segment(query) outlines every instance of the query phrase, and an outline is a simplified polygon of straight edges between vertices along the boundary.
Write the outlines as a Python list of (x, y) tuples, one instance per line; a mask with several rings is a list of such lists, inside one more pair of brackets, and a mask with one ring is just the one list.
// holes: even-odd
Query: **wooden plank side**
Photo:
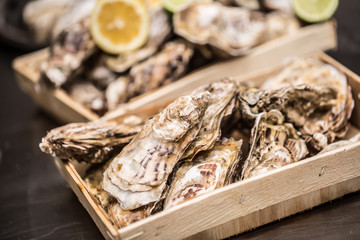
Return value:
[(195, 239), (193, 240), (202, 239), (223, 239), (255, 228), (269, 223), (310, 209), (314, 207), (338, 198), (350, 193), (355, 192), (360, 190), (360, 177), (345, 181), (324, 188), (290, 199), (249, 214), (243, 217), (238, 218), (220, 225), (189, 237), (188, 240)]
[[(254, 177), (244, 181), (233, 184), (187, 202), (166, 211), (160, 213), (142, 221), (119, 230), (122, 239), (132, 238), (137, 239), (143, 238), (150, 239), (181, 239), (217, 226), (252, 213), (254, 213), (284, 201), (289, 201), (298, 197), (304, 195), (353, 179), (360, 177), (360, 163), (359, 159), (360, 149), (360, 143), (356, 143), (342, 148), (289, 165), (260, 176)], [(319, 202), (313, 201), (311, 206), (316, 206)], [(177, 224), (172, 224), (175, 220)], [(140, 236), (139, 232), (144, 232)]]
[(111, 223), (104, 211), (100, 207), (96, 200), (88, 190), (84, 182), (70, 163), (65, 163), (61, 160), (55, 157), (55, 164), (58, 169), (66, 180), (78, 198), (81, 203), (88, 212), (103, 235), (106, 239), (110, 240), (119, 239), (119, 236), (117, 230)]
[(328, 22), (320, 24), (312, 25), (301, 29), (298, 33), (273, 40), (256, 47), (250, 54), (243, 57), (221, 62), (196, 71), (187, 75), (181, 79), (173, 83), (146, 94), (141, 95), (113, 112), (112, 115), (123, 114), (127, 111), (131, 111), (140, 107), (159, 103), (163, 101), (168, 101), (185, 94), (204, 84), (208, 84), (221, 78), (227, 76), (235, 76), (239, 77), (248, 74), (256, 72), (262, 69), (268, 69), (278, 65), (287, 57), (301, 56), (310, 54), (320, 50), (324, 50), (336, 47), (336, 36), (334, 22)]

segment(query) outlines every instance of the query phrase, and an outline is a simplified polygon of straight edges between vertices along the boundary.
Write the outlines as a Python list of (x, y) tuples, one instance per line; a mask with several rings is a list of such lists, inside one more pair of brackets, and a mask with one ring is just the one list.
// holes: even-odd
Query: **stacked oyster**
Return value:
[[(60, 158), (101, 164), (91, 168), (86, 176), (85, 181), (101, 206), (105, 209), (115, 225), (123, 227), (157, 212), (175, 206), (193, 198), (234, 182), (244, 180), (301, 160), (309, 156), (327, 151), (360, 140), (359, 135), (348, 141), (333, 142), (337, 139), (344, 137), (349, 125), (349, 120), (354, 104), (350, 87), (347, 83), (346, 76), (337, 69), (314, 58), (290, 60), (278, 73), (267, 80), (260, 89), (249, 84), (239, 84), (231, 78), (226, 78), (195, 90), (190, 95), (178, 98), (159, 113), (146, 121), (130, 116), (121, 117), (110, 121), (105, 119), (83, 124), (71, 124), (52, 130), (43, 140), (40, 146), (42, 150)], [(249, 138), (249, 151), (244, 150), (242, 142)], [(241, 163), (242, 155), (245, 160)], [(244, 133), (239, 135), (234, 132)]]
[[(220, 59), (241, 56), (250, 52), (252, 48), (264, 42), (284, 35), (293, 33), (299, 29), (299, 23), (293, 15), (282, 11), (273, 11), (269, 13), (260, 12), (258, 1), (240, 1), (197, 2), (173, 14), (171, 22), (170, 16), (159, 4), (152, 1), (146, 0), (151, 21), (148, 40), (140, 49), (117, 55), (111, 55), (104, 52), (95, 45), (89, 32), (89, 18), (94, 0), (82, 0), (77, 4), (67, 3), (65, 10), (76, 4), (77, 9), (82, 9), (81, 14), (66, 28), (62, 27), (67, 21), (54, 25), (61, 25), (61, 27), (55, 27), (54, 40), (50, 48), (50, 55), (41, 68), (42, 78), (47, 87), (61, 88), (68, 92), (71, 98), (99, 115), (115, 109), (137, 96), (177, 80), (182, 76), (190, 71)], [(28, 6), (29, 12), (36, 11), (35, 7), (37, 2), (50, 2), (46, 0), (38, 0)], [(35, 20), (31, 16), (26, 18), (30, 26), (37, 25)], [(75, 15), (71, 10), (69, 17)], [(59, 33), (59, 29), (64, 29)]]

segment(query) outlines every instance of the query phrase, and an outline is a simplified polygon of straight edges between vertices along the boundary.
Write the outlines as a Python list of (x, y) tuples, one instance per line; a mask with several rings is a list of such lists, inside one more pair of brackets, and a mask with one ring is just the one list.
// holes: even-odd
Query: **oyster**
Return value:
[(130, 224), (150, 216), (152, 208), (152, 205), (145, 206), (138, 209), (133, 210), (129, 211), (125, 210), (122, 210), (118, 202), (114, 198), (101, 188), (103, 180), (103, 174), (111, 162), (112, 161), (107, 161), (106, 163), (99, 166), (97, 165), (93, 166), (88, 170), (84, 180), (90, 191), (90, 192), (96, 199), (104, 210), (107, 212), (110, 219), (117, 227), (121, 228), (126, 226)]
[(140, 130), (143, 125), (142, 120), (135, 116), (128, 116), (120, 120), (118, 118), (117, 121), (101, 121), (99, 120), (87, 123), (73, 123), (51, 130), (42, 140), (40, 144), (40, 149), (44, 152), (50, 154), (55, 157), (68, 160), (74, 160), (81, 162), (99, 163), (107, 160), (117, 153), (128, 143), (129, 143)]
[(263, 3), (265, 7), (272, 10), (276, 10), (288, 13), (292, 13), (293, 11), (291, 5), (291, 0), (263, 0)]
[(48, 81), (56, 87), (60, 87), (70, 80), (70, 79), (76, 72), (80, 72), (82, 63), (94, 53), (96, 49), (95, 45), (91, 38), (89, 30), (89, 19), (83, 19), (67, 28), (61, 33), (50, 47), (50, 57), (42, 64), (41, 69), (44, 79)]
[(349, 145), (356, 142), (360, 142), (360, 133), (358, 133), (358, 134), (354, 136), (348, 140), (342, 140), (332, 143), (328, 145), (322, 150), (318, 153), (321, 154), (325, 153), (339, 148), (342, 147)]
[(150, 16), (151, 20), (150, 24), (149, 37), (147, 43), (141, 48), (135, 51), (126, 53), (116, 56), (108, 56), (106, 61), (106, 65), (112, 70), (119, 73), (123, 72), (127, 70), (132, 66), (148, 58), (157, 52), (160, 46), (170, 34), (171, 30), (170, 22), (168, 16), (164, 10), (159, 6), (153, 6), (149, 8)]
[[(328, 144), (334, 141), (336, 137), (340, 138), (344, 137), (348, 129), (348, 121), (351, 115), (354, 106), (354, 102), (351, 91), (351, 87), (348, 85), (346, 76), (336, 68), (317, 59), (313, 58), (304, 58), (291, 61), (280, 73), (266, 81), (263, 86), (264, 89), (273, 89), (303, 86), (307, 85), (311, 88), (325, 90), (332, 93), (328, 98), (324, 98), (320, 95), (316, 98), (308, 102), (304, 102), (305, 106), (302, 108), (307, 108), (308, 111), (301, 112), (297, 112), (294, 117), (289, 117), (295, 113), (289, 111), (285, 107), (283, 111), (292, 123), (293, 122), (300, 130), (312, 147), (317, 151), (323, 149)], [(307, 97), (299, 95), (303, 100)]]
[(300, 137), (293, 125), (289, 123), (284, 123), (284, 116), (277, 110), (270, 110), (272, 111), (260, 113), (257, 117), (254, 126), (251, 131), (250, 148), (248, 157), (245, 161), (241, 176), (242, 180), (265, 173), (271, 170), (276, 169), (291, 163), (296, 162), (304, 158), (308, 152), (307, 147), (304, 140), (300, 138)]
[(231, 56), (239, 56), (245, 54), (253, 47), (259, 44), (263, 39), (265, 33), (266, 27), (265, 17), (262, 13), (248, 10), (244, 8), (223, 6), (222, 4), (215, 2), (205, 2), (201, 3), (196, 3), (186, 8), (175, 13), (173, 17), (174, 29), (175, 33), (185, 38), (192, 43), (204, 45), (204, 44), (208, 44), (222, 51)]
[(271, 40), (275, 38), (283, 36), (283, 35), (292, 34), (296, 32), (300, 29), (300, 24), (299, 22), (294, 15), (289, 14), (282, 12), (273, 12), (271, 13), (266, 15), (266, 32), (265, 41)]
[(223, 4), (228, 5), (234, 5), (244, 7), (251, 10), (259, 10), (260, 6), (259, 1), (257, 0), (217, 0)]
[(122, 208), (126, 210), (131, 210), (160, 200), (166, 187), (166, 182), (175, 165), (181, 158), (184, 152), (189, 145), (195, 138), (199, 131), (204, 113), (208, 103), (209, 95), (208, 91), (199, 95), (180, 97), (158, 114), (147, 122), (137, 136), (114, 159), (104, 174), (104, 179), (103, 188), (118, 200)]
[(184, 163), (177, 171), (171, 184), (170, 189), (164, 204), (164, 209), (166, 209), (203, 194), (211, 191), (215, 189), (231, 183), (237, 178), (239, 161), (241, 157), (241, 150), (242, 140), (238, 141), (224, 139), (216, 143), (213, 148), (201, 153), (195, 157), (193, 161)]
[(114, 82), (110, 83), (106, 90), (106, 99), (108, 108), (110, 111), (115, 109), (119, 104), (124, 103), (127, 101), (128, 97), (128, 90), (129, 78), (127, 77), (122, 77), (124, 76), (117, 78)]
[(220, 138), (221, 132), (220, 126), (223, 118), (231, 114), (234, 109), (237, 91), (237, 85), (234, 79), (226, 78), (216, 82), (204, 87), (201, 87), (193, 92), (192, 94), (194, 94), (206, 91), (210, 91), (209, 103), (204, 115), (200, 130), (197, 137), (195, 141), (192, 142), (186, 151), (183, 157), (185, 159), (191, 160), (198, 152), (212, 148), (216, 141)]
[(71, 98), (80, 103), (84, 106), (90, 109), (99, 115), (103, 115), (106, 111), (106, 107), (105, 96), (104, 92), (99, 89), (92, 84), (91, 82), (83, 81), (78, 81), (73, 83), (68, 87), (68, 91)]
[(133, 66), (130, 72), (130, 81), (128, 91), (129, 97), (136, 96), (158, 87), (176, 80), (177, 78), (185, 72), (188, 64), (193, 54), (193, 48), (188, 44), (181, 40), (176, 40), (167, 43), (159, 53), (145, 61), (137, 65)]

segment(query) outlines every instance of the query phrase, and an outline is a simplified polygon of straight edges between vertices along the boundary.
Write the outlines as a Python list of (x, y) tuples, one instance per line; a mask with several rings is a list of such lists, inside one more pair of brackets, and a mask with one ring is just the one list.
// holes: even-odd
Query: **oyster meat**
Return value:
[(176, 40), (167, 43), (159, 53), (145, 61), (139, 64), (132, 67), (130, 71), (130, 81), (128, 91), (129, 97), (136, 96), (176, 80), (180, 76), (185, 73), (189, 62), (193, 54), (193, 47), (181, 40)]
[(103, 188), (118, 200), (122, 209), (127, 210), (135, 209), (153, 202), (157, 202), (163, 197), (163, 193), (166, 187), (166, 182), (175, 165), (181, 158), (185, 150), (198, 134), (204, 113), (208, 104), (209, 96), (209, 92), (205, 92), (198, 95), (181, 97), (176, 100), (162, 111), (147, 122), (139, 133), (114, 159), (104, 174)]
[(42, 64), (41, 69), (44, 79), (51, 83), (56, 87), (60, 87), (70, 80), (70, 79), (76, 72), (80, 72), (82, 63), (94, 53), (97, 48), (91, 38), (89, 28), (89, 19), (84, 19), (63, 30), (55, 41), (50, 47), (50, 57)]
[(113, 156), (119, 153), (122, 148), (133, 139), (136, 134), (140, 131), (143, 125), (142, 120), (135, 116), (127, 116), (127, 117), (113, 121), (101, 121), (99, 120), (87, 123), (72, 123), (51, 130), (42, 140), (40, 144), (40, 149), (44, 152), (52, 155), (52, 156), (67, 160), (75, 160), (79, 162), (99, 163), (107, 160)]
[(170, 189), (164, 204), (164, 210), (183, 202), (211, 191), (215, 189), (231, 183), (237, 178), (239, 162), (241, 158), (241, 150), (242, 140), (238, 141), (223, 139), (215, 144), (213, 148), (203, 152), (196, 156), (193, 161), (182, 164), (177, 171), (171, 183)]
[(206, 150), (212, 148), (216, 141), (220, 138), (221, 132), (220, 126), (222, 121), (224, 117), (231, 115), (231, 114), (235, 107), (236, 96), (237, 92), (237, 84), (235, 80), (228, 78), (226, 78), (216, 82), (204, 87), (201, 87), (193, 92), (192, 94), (194, 94), (206, 91), (210, 92), (209, 102), (203, 118), (200, 130), (197, 136), (195, 141), (192, 142), (186, 151), (183, 157), (184, 159), (191, 160), (198, 152)]
[(252, 11), (244, 8), (224, 6), (217, 2), (203, 2), (193, 4), (184, 9), (174, 13), (173, 20), (175, 33), (183, 37), (193, 43), (203, 45), (208, 44), (218, 49), (231, 56), (238, 56), (246, 54), (251, 48), (261, 43), (266, 31), (266, 23), (264, 15), (260, 12)]
[[(296, 59), (288, 63), (286, 67), (280, 73), (266, 81), (263, 86), (264, 89), (276, 89), (287, 87), (309, 86), (309, 88), (318, 89), (323, 92), (326, 91), (330, 93), (326, 99), (321, 95), (307, 102), (304, 102), (306, 110), (301, 112), (297, 112), (294, 117), (290, 117), (295, 112), (288, 112), (287, 107), (282, 110), (286, 115), (300, 130), (310, 144), (311, 147), (318, 151), (322, 149), (335, 140), (335, 138), (340, 138), (344, 137), (348, 129), (348, 122), (354, 107), (354, 102), (351, 91), (351, 87), (348, 85), (346, 76), (336, 68), (317, 59), (313, 58), (304, 58), (300, 59)], [(307, 98), (302, 94), (298, 97), (305, 99)], [(300, 102), (296, 103), (293, 104), (300, 104)]]
[(284, 122), (284, 116), (277, 110), (270, 110), (272, 111), (260, 113), (257, 117), (254, 126), (251, 131), (250, 146), (249, 154), (244, 164), (241, 176), (242, 180), (265, 173), (274, 169), (277, 169), (288, 164), (296, 162), (304, 158), (308, 152), (305, 142), (300, 136), (292, 124)]
[(108, 56), (106, 60), (106, 65), (112, 70), (116, 72), (121, 73), (127, 70), (132, 66), (150, 57), (157, 52), (160, 46), (170, 35), (171, 29), (169, 18), (166, 12), (160, 6), (147, 4), (150, 5), (149, 9), (151, 21), (150, 24), (149, 37), (147, 43), (141, 48), (132, 52), (121, 54), (117, 56)]

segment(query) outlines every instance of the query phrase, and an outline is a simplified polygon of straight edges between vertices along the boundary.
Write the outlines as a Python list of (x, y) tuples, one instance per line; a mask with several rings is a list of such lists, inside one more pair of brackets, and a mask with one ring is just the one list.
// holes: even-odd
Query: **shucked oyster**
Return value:
[(98, 163), (107, 160), (112, 156), (117, 153), (128, 143), (129, 143), (140, 130), (143, 125), (142, 120), (134, 116), (130, 116), (118, 121), (97, 121), (86, 123), (73, 123), (51, 130), (42, 140), (40, 147), (42, 151), (51, 155), (62, 159), (73, 160), (80, 162), (85, 162)]
[(84, 19), (70, 26), (60, 33), (60, 34), (50, 48), (50, 58), (42, 64), (41, 69), (44, 77), (57, 88), (63, 85), (77, 72), (81, 71), (80, 67), (84, 60), (94, 53), (96, 48), (94, 43), (91, 38), (89, 30), (89, 19)]
[(201, 87), (193, 92), (192, 95), (209, 90), (210, 94), (208, 106), (205, 112), (199, 133), (195, 141), (191, 143), (189, 147), (186, 151), (183, 157), (185, 159), (191, 160), (198, 152), (210, 149), (220, 137), (221, 133), (220, 126), (222, 121), (224, 117), (231, 114), (235, 106), (236, 97), (237, 91), (237, 82), (229, 78), (226, 78), (216, 82), (204, 87)]
[(130, 72), (130, 81), (128, 91), (129, 97), (136, 96), (163, 85), (171, 82), (175, 80), (186, 71), (189, 62), (193, 54), (193, 50), (190, 45), (181, 40), (177, 40), (170, 42), (166, 43), (162, 50), (159, 53), (145, 61), (137, 65), (133, 66)]
[(206, 92), (196, 96), (187, 96), (179, 98), (154, 117), (148, 121), (138, 135), (114, 159), (104, 174), (104, 179), (103, 188), (118, 200), (122, 208), (126, 210), (131, 210), (160, 200), (166, 186), (166, 182), (175, 165), (181, 158), (184, 152), (189, 145), (195, 138), (199, 131), (202, 119), (209, 100), (209, 93)]
[[(278, 74), (265, 82), (263, 89), (277, 89), (285, 87), (295, 87), (308, 85), (310, 88), (323, 90), (328, 89), (328, 93), (333, 92), (326, 99), (321, 95), (307, 102), (303, 102), (305, 105), (302, 112), (290, 112), (286, 107), (282, 111), (295, 125), (299, 127), (302, 133), (316, 150), (320, 150), (330, 143), (334, 141), (337, 137), (341, 138), (345, 136), (348, 128), (348, 121), (351, 115), (354, 105), (354, 101), (352, 97), (351, 88), (348, 84), (346, 76), (333, 66), (326, 64), (315, 58), (305, 58), (301, 59), (297, 59), (291, 62)], [(307, 98), (303, 94), (299, 96), (302, 100)], [(288, 117), (293, 114), (295, 117)], [(296, 103), (293, 104), (301, 104), (300, 102)]]
[(241, 178), (245, 179), (262, 174), (271, 170), (276, 169), (291, 163), (296, 162), (302, 159), (307, 155), (308, 151), (304, 140), (299, 137), (299, 135), (291, 123), (284, 123), (284, 117), (278, 110), (271, 110), (271, 111), (262, 113), (257, 116), (254, 126), (251, 131), (250, 148), (249, 154), (244, 164)]
[(170, 23), (168, 16), (164, 10), (159, 6), (150, 6), (149, 9), (151, 19), (150, 26), (149, 37), (147, 43), (141, 48), (132, 52), (125, 53), (114, 57), (108, 57), (106, 61), (107, 66), (112, 70), (120, 73), (125, 71), (134, 65), (148, 58), (154, 54), (169, 35), (171, 30)]
[(194, 158), (193, 161), (184, 163), (177, 171), (172, 181), (169, 192), (164, 203), (164, 209), (166, 209), (203, 194), (211, 191), (215, 189), (231, 183), (237, 178), (238, 171), (237, 171), (241, 155), (241, 150), (242, 140), (238, 141), (228, 140), (221, 140), (215, 144), (213, 148), (201, 153)]
[(121, 228), (147, 217), (151, 214), (152, 205), (145, 206), (131, 211), (127, 210), (122, 210), (118, 202), (110, 195), (102, 189), (103, 175), (104, 172), (109, 165), (111, 160), (100, 166), (92, 166), (87, 173), (84, 180), (89, 189), (91, 194), (95, 197), (103, 209), (107, 212), (110, 219), (117, 227)]
[(215, 2), (204, 2), (202, 3), (196, 3), (182, 10), (175, 13), (173, 17), (174, 27), (174, 32), (185, 38), (189, 41), (199, 45), (209, 44), (214, 47), (223, 51), (229, 55), (234, 56), (244, 55), (249, 49), (259, 44), (262, 40), (265, 33), (265, 19), (263, 14), (259, 12), (250, 11), (244, 8), (223, 6), (222, 4)]

